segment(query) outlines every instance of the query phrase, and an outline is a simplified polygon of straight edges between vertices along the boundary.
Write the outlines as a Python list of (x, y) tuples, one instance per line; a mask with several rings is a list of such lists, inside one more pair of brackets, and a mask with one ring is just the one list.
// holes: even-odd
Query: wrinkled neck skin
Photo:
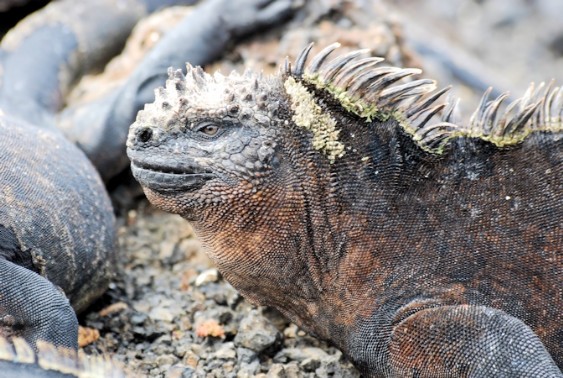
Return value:
[[(328, 255), (327, 249), (332, 248), (332, 240), (323, 240), (322, 244), (317, 233), (327, 228), (324, 210), (316, 196), (311, 195), (309, 187), (320, 184), (317, 177), (295, 177), (295, 169), (290, 161), (280, 161), (280, 170), (261, 188), (255, 193), (245, 193), (223, 205), (228, 211), (218, 211), (214, 209), (200, 213), (201, 219), (192, 223), (197, 234), (207, 247), (209, 255), (217, 264), (224, 277), (248, 299), (257, 304), (275, 306), (290, 318), (307, 329), (318, 332), (312, 325), (305, 323), (317, 318), (321, 310), (324, 279), (321, 272), (323, 268), (318, 260), (320, 255)], [(247, 206), (248, 203), (260, 203), (260, 206)]]

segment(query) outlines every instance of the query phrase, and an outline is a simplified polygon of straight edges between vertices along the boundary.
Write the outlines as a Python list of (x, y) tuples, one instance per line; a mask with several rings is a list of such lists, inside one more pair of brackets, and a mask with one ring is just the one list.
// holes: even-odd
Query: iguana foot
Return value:
[(389, 364), (392, 376), (409, 377), (540, 377), (559, 377), (563, 376), (545, 347), (532, 329), (518, 319), (500, 310), (484, 306), (461, 305), (432, 308), (421, 310), (409, 316), (394, 326), (389, 343)]
[(37, 340), (45, 340), (55, 345), (77, 349), (78, 329), (78, 323), (75, 313), (63, 292), (50, 282), (34, 272), (6, 260), (0, 259), (0, 336), (8, 338), (16, 336), (23, 338), (35, 348)]

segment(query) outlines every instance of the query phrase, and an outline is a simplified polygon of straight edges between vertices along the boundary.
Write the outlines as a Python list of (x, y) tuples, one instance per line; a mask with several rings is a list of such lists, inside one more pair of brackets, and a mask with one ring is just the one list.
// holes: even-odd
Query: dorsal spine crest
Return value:
[(504, 93), (494, 100), (489, 101), (490, 90), (485, 93), (478, 108), (468, 123), (461, 125), (454, 121), (458, 99), (440, 100), (450, 87), (436, 91), (436, 82), (428, 79), (419, 79), (397, 84), (395, 83), (410, 76), (420, 74), (421, 70), (415, 68), (375, 67), (384, 59), (377, 57), (358, 58), (365, 54), (367, 50), (359, 50), (339, 56), (328, 62), (327, 57), (340, 46), (336, 43), (326, 47), (314, 57), (309, 65), (305, 66), (312, 44), (306, 47), (296, 60), (294, 70), (287, 62), (283, 73), (285, 77), (326, 92), (338, 102), (343, 109), (362, 118), (368, 123), (375, 120), (383, 122), (393, 118), (421, 149), (432, 154), (442, 154), (452, 139), (462, 137), (478, 138), (492, 143), (498, 147), (504, 147), (519, 144), (531, 133), (540, 131), (559, 132), (563, 131), (563, 88), (553, 87), (553, 83), (547, 86), (542, 83), (537, 88), (532, 84), (524, 96), (510, 104), (499, 117), (500, 106), (509, 94)]
[[(340, 45), (336, 43), (328, 46), (312, 58), (311, 63), (305, 65), (313, 44), (306, 46), (292, 66), (288, 60), (281, 70), (281, 81), (292, 103), (295, 124), (313, 132), (312, 147), (326, 155), (331, 162), (344, 155), (345, 147), (339, 139), (339, 134), (343, 132), (334, 118), (319, 105), (316, 90), (327, 92), (345, 111), (355, 115), (366, 122), (394, 120), (419, 148), (431, 154), (441, 155), (455, 138), (476, 138), (490, 142), (500, 148), (519, 144), (534, 132), (563, 132), (563, 87), (554, 87), (553, 83), (536, 86), (532, 84), (524, 96), (500, 110), (508, 95), (504, 94), (489, 101), (490, 91), (485, 92), (481, 103), (468, 122), (458, 124), (456, 112), (457, 99), (443, 97), (450, 87), (437, 90), (435, 81), (428, 79), (417, 79), (404, 82), (405, 78), (422, 73), (420, 69), (377, 66), (384, 59), (377, 57), (363, 57), (367, 50), (358, 50), (327, 61), (328, 56)], [(165, 87), (156, 91), (156, 101), (139, 113), (138, 120), (175, 127), (179, 114), (199, 114), (205, 109), (210, 117), (234, 116), (243, 122), (255, 121), (265, 125), (275, 123), (277, 101), (270, 101), (268, 94), (277, 93), (280, 77), (272, 80), (248, 71), (241, 75), (235, 72), (226, 77), (218, 73), (210, 76), (200, 68), (188, 65), (185, 76), (180, 70), (169, 70), (169, 78)], [(309, 105), (309, 116), (301, 100)]]

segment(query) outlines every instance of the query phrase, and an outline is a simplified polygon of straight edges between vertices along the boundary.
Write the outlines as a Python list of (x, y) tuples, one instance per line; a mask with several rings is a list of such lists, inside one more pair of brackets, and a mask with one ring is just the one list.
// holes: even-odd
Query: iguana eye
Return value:
[(205, 134), (207, 136), (214, 136), (218, 133), (219, 129), (219, 126), (213, 123), (205, 123), (196, 127), (195, 131)]

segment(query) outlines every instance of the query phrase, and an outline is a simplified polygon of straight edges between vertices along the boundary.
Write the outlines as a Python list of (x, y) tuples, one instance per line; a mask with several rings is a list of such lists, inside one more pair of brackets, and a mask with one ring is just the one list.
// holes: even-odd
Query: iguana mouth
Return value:
[(154, 162), (139, 161), (137, 160), (132, 162), (131, 167), (134, 177), (144, 186), (156, 191), (179, 191), (196, 190), (200, 188), (209, 180), (215, 177), (214, 174), (194, 165), (165, 165)]

